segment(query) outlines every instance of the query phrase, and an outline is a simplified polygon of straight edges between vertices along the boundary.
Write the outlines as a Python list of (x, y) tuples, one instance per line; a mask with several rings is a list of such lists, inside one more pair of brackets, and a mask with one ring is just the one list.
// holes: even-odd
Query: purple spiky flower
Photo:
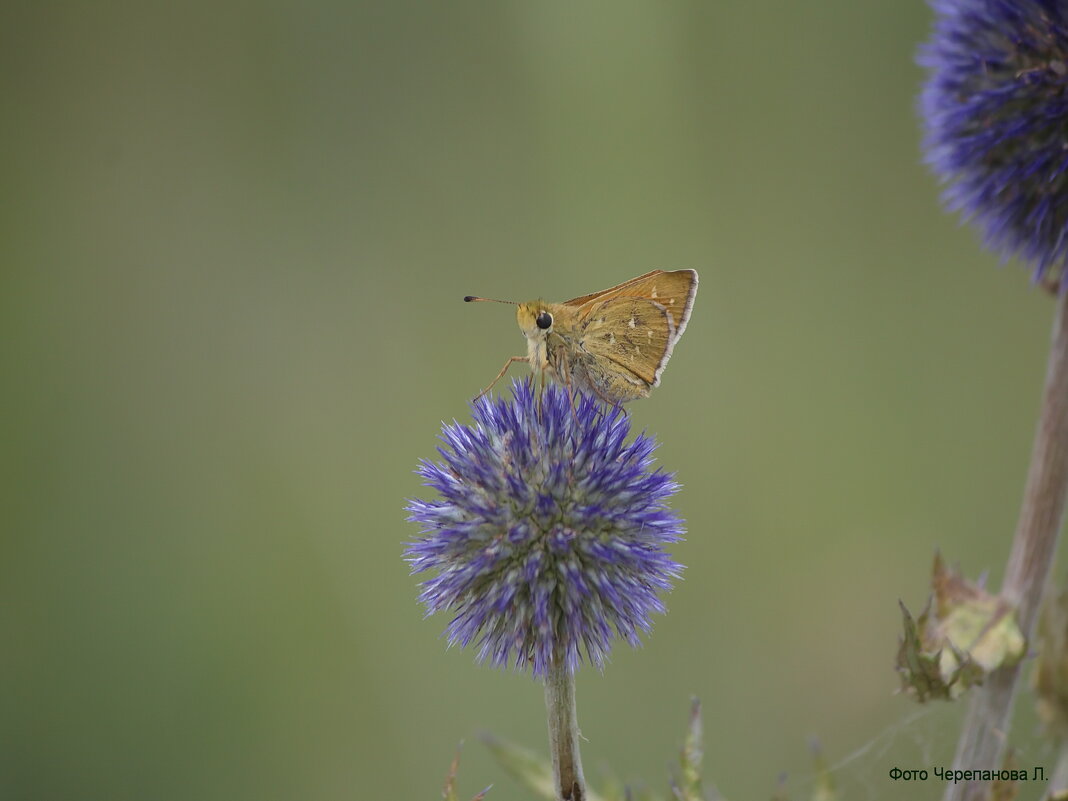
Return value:
[(473, 403), (474, 425), (443, 425), (441, 462), (423, 460), (417, 472), (442, 496), (434, 501), (412, 500), (408, 505), (409, 519), (422, 525), (422, 536), (409, 544), (404, 554), (414, 572), (435, 571), (422, 585), (421, 599), (429, 613), (447, 609), (455, 613), (446, 630), (449, 644), (474, 645), (479, 659), (497, 666), (531, 667), (535, 676), (544, 675), (551, 663), (562, 663), (572, 673), (585, 658), (601, 668), (616, 635), (637, 646), (640, 633), (651, 629), (650, 613), (666, 611), (657, 593), (668, 589), (682, 569), (663, 548), (681, 538), (684, 522), (666, 506), (666, 500), (679, 489), (673, 475), (651, 467), (655, 441), (642, 433), (628, 443), (629, 419), (619, 407), (605, 408), (592, 397), (576, 393), (573, 404), (566, 390), (549, 385), (539, 399), (530, 384), (513, 383), (511, 400), (482, 398)]
[(1056, 283), (1063, 273), (1068, 256), (1068, 5), (1061, 0), (930, 0), (936, 15), (932, 36), (920, 52), (919, 63), (929, 71), (919, 102), (924, 128), (924, 149), (927, 162), (946, 185), (942, 197), (949, 208), (976, 222), (983, 231), (985, 244), (1006, 259), (1017, 255), (1033, 265), (1035, 280)]

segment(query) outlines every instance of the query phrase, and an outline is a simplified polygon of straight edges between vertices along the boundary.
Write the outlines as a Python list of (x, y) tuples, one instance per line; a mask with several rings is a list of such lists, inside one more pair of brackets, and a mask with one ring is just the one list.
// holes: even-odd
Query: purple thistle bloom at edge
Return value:
[(918, 105), (923, 122), (925, 159), (946, 185), (943, 196), (948, 207), (977, 222), (984, 232), (984, 243), (1006, 259), (1016, 255), (1034, 264), (1034, 280), (1058, 281), (1068, 260), (1068, 69), (1068, 3), (1051, 0), (931, 0), (936, 17), (930, 40), (921, 48), (918, 62), (929, 71)]
[(437, 501), (410, 500), (408, 519), (421, 525), (423, 536), (408, 544), (405, 555), (415, 573), (434, 570), (436, 574), (422, 583), (420, 599), (430, 613), (447, 609), (455, 613), (446, 630), (449, 644), (475, 645), (478, 659), (499, 666), (532, 667), (535, 676), (544, 675), (551, 662), (561, 660), (572, 673), (585, 658), (601, 668), (616, 635), (637, 646), (640, 633), (651, 629), (650, 613), (666, 611), (657, 593), (668, 589), (683, 568), (664, 551), (664, 545), (681, 540), (683, 522), (664, 502), (680, 488), (673, 475), (651, 467), (656, 441), (643, 434), (628, 443), (629, 419), (619, 407), (605, 408), (589, 396), (576, 394), (574, 408), (566, 390), (549, 385), (538, 399), (530, 383), (514, 382), (512, 400), (482, 398), (473, 402), (474, 425), (443, 425), (441, 462), (422, 460), (417, 473), (442, 496)]

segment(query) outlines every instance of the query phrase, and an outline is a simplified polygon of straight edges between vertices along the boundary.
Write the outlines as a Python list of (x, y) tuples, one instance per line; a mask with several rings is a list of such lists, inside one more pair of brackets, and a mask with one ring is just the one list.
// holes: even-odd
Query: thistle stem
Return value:
[[(1059, 294), (1041, 409), (1022, 506), (1001, 592), (1004, 599), (1015, 605), (1020, 630), (1030, 640), (1054, 558), (1059, 533), (1063, 522), (1068, 481), (1068, 291)], [(994, 671), (973, 697), (960, 738), (954, 762), (954, 769), (996, 770), (1001, 767), (1020, 668), (1019, 664)], [(949, 784), (944, 801), (976, 801), (985, 797), (988, 788), (985, 782)]]
[(1044, 797), (1055, 797), (1056, 793), (1062, 793), (1068, 789), (1068, 741), (1062, 740), (1059, 745), (1058, 759)]
[(575, 693), (575, 678), (561, 655), (557, 654), (548, 669), (544, 679), (550, 746), (555, 790), (557, 801), (583, 801), (587, 798), (578, 745), (579, 731), (577, 721)]

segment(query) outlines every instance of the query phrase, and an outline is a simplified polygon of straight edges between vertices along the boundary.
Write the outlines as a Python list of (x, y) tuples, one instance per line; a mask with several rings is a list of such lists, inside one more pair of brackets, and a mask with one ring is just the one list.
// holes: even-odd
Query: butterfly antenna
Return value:
[(518, 302), (492, 299), (469, 295), (464, 297), (464, 302), (494, 302), (514, 305), (518, 305)]

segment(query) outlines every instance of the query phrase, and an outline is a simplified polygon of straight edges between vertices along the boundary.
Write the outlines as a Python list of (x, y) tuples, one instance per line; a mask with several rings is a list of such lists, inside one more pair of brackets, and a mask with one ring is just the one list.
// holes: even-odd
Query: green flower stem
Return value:
[[(1063, 522), (1068, 481), (1068, 292), (1061, 291), (1059, 297), (1040, 416), (1020, 515), (1001, 593), (1004, 598), (1016, 607), (1020, 629), (1030, 641), (1054, 559), (1058, 537)], [(965, 722), (954, 761), (954, 769), (996, 770), (1001, 769), (1020, 664), (996, 670), (974, 694)], [(948, 785), (944, 801), (979, 801), (988, 789), (985, 783), (961, 783)]]
[(558, 801), (586, 801), (586, 791), (582, 770), (578, 743), (579, 733), (577, 721), (574, 674), (569, 671), (562, 657), (558, 653), (546, 672), (544, 680), (551, 755), (555, 790)]
[(1054, 797), (1056, 793), (1068, 790), (1068, 741), (1062, 740), (1059, 745), (1058, 759), (1044, 797)]

